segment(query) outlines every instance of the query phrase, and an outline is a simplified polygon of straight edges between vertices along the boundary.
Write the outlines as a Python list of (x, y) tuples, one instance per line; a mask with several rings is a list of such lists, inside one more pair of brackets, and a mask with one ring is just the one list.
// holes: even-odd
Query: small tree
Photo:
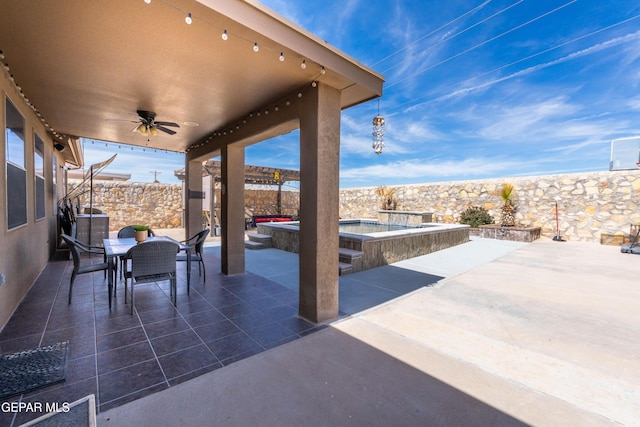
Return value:
[(389, 188), (385, 186), (381, 186), (376, 188), (376, 195), (382, 198), (382, 202), (381, 206), (383, 210), (396, 210), (397, 206), (397, 201), (395, 197), (396, 188)]
[(505, 183), (501, 190), (501, 197), (503, 201), (503, 205), (501, 209), (501, 220), (500, 222), (502, 226), (515, 226), (515, 222), (514, 209), (512, 201), (514, 186), (509, 183)]

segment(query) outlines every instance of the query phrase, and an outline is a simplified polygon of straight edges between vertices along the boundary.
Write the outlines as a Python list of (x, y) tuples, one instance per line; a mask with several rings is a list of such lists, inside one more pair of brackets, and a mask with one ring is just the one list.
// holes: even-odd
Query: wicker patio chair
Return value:
[(168, 241), (148, 241), (136, 245), (129, 250), (124, 258), (126, 260), (130, 260), (131, 264), (130, 270), (124, 273), (125, 281), (125, 303), (127, 303), (128, 280), (131, 279), (131, 314), (133, 314), (134, 304), (134, 285), (137, 284), (168, 280), (170, 281), (170, 293), (174, 307), (176, 304), (176, 255), (181, 247), (176, 243)]
[[(191, 246), (192, 250), (191, 257), (191, 262), (198, 261), (199, 276), (204, 276), (204, 280), (206, 283), (206, 273), (202, 254), (204, 242), (210, 231), (208, 228), (197, 233), (190, 238), (180, 242), (190, 246)], [(182, 262), (187, 262), (187, 254), (181, 254), (177, 256), (177, 261)], [(188, 284), (188, 294), (190, 289), (190, 284)]]
[[(127, 226), (122, 228), (118, 231), (117, 238), (134, 238), (136, 232), (133, 226)], [(120, 278), (123, 278), (122, 274), (126, 269), (125, 261), (121, 256), (119, 260), (121, 272)], [(148, 230), (148, 237), (155, 236), (155, 234), (150, 227)]]
[[(74, 266), (70, 281), (68, 303), (71, 304), (73, 285), (77, 275), (103, 270), (105, 273), (105, 279), (109, 267), (103, 247), (90, 246), (83, 243), (66, 234), (62, 234), (61, 237), (64, 240), (72, 255)], [(103, 262), (98, 263), (84, 262), (83, 261), (82, 253), (96, 254), (102, 255)], [(114, 275), (117, 274), (117, 264), (113, 263)]]

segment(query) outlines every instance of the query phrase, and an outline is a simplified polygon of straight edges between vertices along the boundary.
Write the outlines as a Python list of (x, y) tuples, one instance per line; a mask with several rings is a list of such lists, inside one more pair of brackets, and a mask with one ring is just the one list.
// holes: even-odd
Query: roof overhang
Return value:
[[(68, 148), (71, 155), (77, 156), (77, 138), (81, 137), (180, 152), (251, 113), (271, 106), (315, 80), (341, 90), (342, 109), (381, 96), (383, 77), (314, 35), (285, 19), (256, 1), (220, 0), (186, 0), (152, 1), (149, 5), (142, 0), (79, 1), (71, 0), (5, 0), (0, 5), (0, 45), (9, 71), (33, 110), (40, 114), (53, 138)], [(160, 134), (149, 138), (132, 131), (138, 119), (136, 110), (155, 111), (158, 120), (176, 122), (180, 126), (175, 135)], [(274, 127), (272, 136), (290, 131), (296, 125), (294, 119)], [(191, 13), (193, 24), (185, 24), (186, 13)], [(229, 38), (225, 41), (221, 36), (225, 29)], [(255, 43), (259, 46), (259, 53), (252, 50)], [(248, 137), (247, 143), (258, 142)]]

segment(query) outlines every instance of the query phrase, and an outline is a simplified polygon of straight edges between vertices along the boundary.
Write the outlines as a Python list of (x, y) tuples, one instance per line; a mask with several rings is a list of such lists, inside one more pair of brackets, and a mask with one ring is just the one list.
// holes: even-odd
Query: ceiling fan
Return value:
[(170, 135), (174, 135), (177, 132), (166, 127), (179, 127), (178, 123), (162, 121), (155, 121), (156, 112), (141, 110), (136, 110), (139, 117), (138, 124), (131, 132), (137, 132), (144, 136), (153, 136), (158, 135), (160, 130)]

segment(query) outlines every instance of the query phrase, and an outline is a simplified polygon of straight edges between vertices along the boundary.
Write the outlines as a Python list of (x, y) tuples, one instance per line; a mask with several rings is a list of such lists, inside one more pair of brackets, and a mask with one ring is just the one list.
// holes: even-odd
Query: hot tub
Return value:
[[(361, 267), (357, 270), (364, 270), (427, 254), (461, 244), (469, 241), (469, 233), (470, 229), (469, 225), (454, 224), (424, 223), (415, 227), (397, 226), (379, 223), (374, 220), (358, 219), (356, 220), (340, 220), (339, 228), (349, 231), (339, 231), (339, 247), (356, 251), (363, 252)], [(258, 224), (257, 229), (258, 233), (271, 236), (271, 247), (295, 253), (299, 253), (299, 221), (288, 223), (268, 223)]]

